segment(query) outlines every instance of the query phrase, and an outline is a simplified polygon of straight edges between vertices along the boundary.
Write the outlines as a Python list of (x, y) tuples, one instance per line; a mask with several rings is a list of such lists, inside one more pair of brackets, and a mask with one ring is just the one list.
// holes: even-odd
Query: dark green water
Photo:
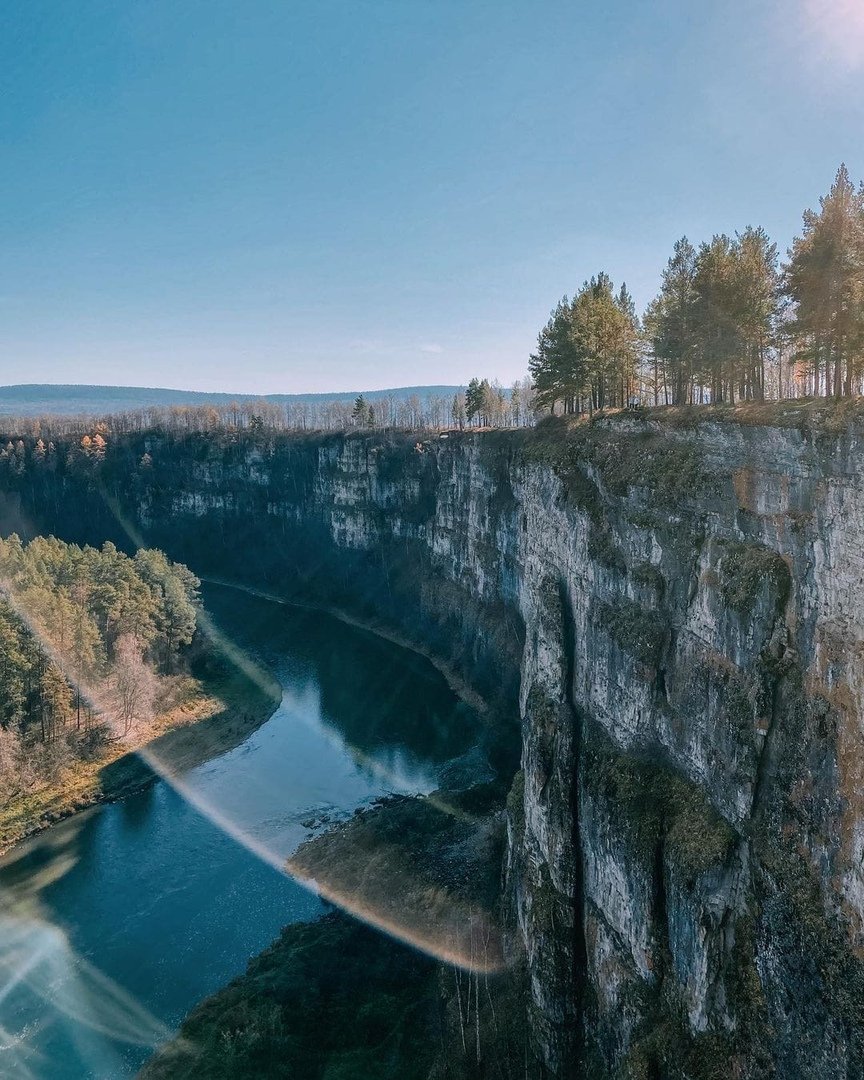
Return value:
[[(196, 1002), (227, 982), (289, 922), (315, 918), (324, 908), (318, 899), (231, 837), (239, 832), (283, 858), (310, 835), (309, 819), (339, 818), (386, 792), (429, 792), (436, 787), (444, 765), (469, 750), (476, 736), (476, 719), (429, 664), (406, 651), (319, 614), (297, 611), (214, 587), (207, 591), (206, 603), (227, 635), (262, 658), (283, 687), (283, 701), (271, 719), (239, 746), (190, 771), (183, 779), (195, 796), (192, 803), (164, 780), (127, 800), (75, 818), (42, 834), (28, 854), (0, 867), (0, 1077), (65, 1078), (119, 1078), (133, 1075), (157, 1042), (167, 1036)], [(192, 804), (205, 800), (216, 813), (208, 817)]]

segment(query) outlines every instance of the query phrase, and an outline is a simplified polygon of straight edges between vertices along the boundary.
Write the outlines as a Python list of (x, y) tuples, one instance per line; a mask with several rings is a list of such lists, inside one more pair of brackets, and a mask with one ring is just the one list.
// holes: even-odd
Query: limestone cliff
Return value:
[(122, 533), (119, 520), (201, 571), (248, 580), (284, 593), (340, 603), (400, 627), (459, 668), (504, 714), (518, 705), (522, 763), (511, 795), (507, 881), (527, 962), (532, 1030), (548, 1076), (852, 1078), (864, 1076), (864, 715), (864, 438), (857, 430), (821, 431), (710, 419), (685, 423), (633, 417), (523, 434), (460, 435), (426, 440), (397, 436), (142, 436), (113, 447), (98, 468), (68, 463), (7, 483), (20, 494), (20, 513), (69, 535), (53, 516), (74, 497), (83, 511), (75, 540)]

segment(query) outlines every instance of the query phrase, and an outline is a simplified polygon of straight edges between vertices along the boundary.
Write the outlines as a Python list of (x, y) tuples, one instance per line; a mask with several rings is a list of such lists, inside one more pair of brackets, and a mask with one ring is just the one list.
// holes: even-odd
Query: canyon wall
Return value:
[(521, 759), (510, 797), (506, 882), (525, 959), (532, 1031), (548, 1077), (864, 1077), (864, 810), (862, 724), (864, 621), (864, 436), (854, 429), (815, 431), (711, 419), (701, 420), (610, 417), (568, 430), (552, 423), (529, 433), (452, 434), (448, 439), (393, 436), (150, 435), (120, 439), (98, 460), (72, 446), (38, 458), (29, 443), (5, 459), (3, 520), (77, 539), (156, 542), (199, 572), (248, 582), (293, 597), (339, 604), (423, 642), (485, 694), (503, 730), (521, 724)]

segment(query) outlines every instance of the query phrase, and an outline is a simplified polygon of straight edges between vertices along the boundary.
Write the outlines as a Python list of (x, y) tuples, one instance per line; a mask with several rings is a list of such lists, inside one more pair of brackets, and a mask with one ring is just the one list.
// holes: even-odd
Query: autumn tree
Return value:
[[(66, 544), (52, 537), (39, 537), (25, 545), (16, 535), (0, 540), (0, 778), (13, 767), (23, 776), (48, 777), (77, 754), (89, 753), (93, 737), (110, 727), (127, 734), (136, 720), (148, 716), (158, 674), (175, 671), (180, 650), (192, 641), (197, 621), (198, 581), (188, 569), (170, 562), (161, 552), (142, 550), (132, 559), (108, 542), (100, 549)], [(94, 702), (103, 710), (100, 720)]]
[(455, 394), (452, 400), (450, 414), (452, 423), (454, 427), (458, 427), (460, 430), (464, 428), (466, 420), (466, 397), (465, 393), (460, 391)]
[(116, 643), (112, 678), (115, 701), (115, 712), (122, 726), (122, 734), (127, 736), (137, 722), (149, 719), (152, 714), (156, 688), (155, 677), (152, 670), (145, 662), (141, 643), (133, 633), (126, 633)]

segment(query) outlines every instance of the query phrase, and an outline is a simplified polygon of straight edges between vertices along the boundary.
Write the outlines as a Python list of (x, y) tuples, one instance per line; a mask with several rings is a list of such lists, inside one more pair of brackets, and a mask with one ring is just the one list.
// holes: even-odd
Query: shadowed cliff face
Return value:
[(295, 597), (338, 604), (399, 629), (448, 661), (496, 705), (492, 715), (521, 721), (521, 767), (511, 792), (507, 882), (528, 965), (531, 1025), (548, 1076), (717, 1077), (864, 1077), (864, 741), (861, 736), (864, 683), (864, 440), (859, 436), (709, 422), (689, 427), (621, 419), (521, 435), (458, 436), (416, 444), (406, 437), (148, 436), (111, 445), (102, 463), (29, 464), (3, 483), (21, 499), (5, 512), (74, 540), (124, 539), (119, 519), (201, 573), (243, 580)]

